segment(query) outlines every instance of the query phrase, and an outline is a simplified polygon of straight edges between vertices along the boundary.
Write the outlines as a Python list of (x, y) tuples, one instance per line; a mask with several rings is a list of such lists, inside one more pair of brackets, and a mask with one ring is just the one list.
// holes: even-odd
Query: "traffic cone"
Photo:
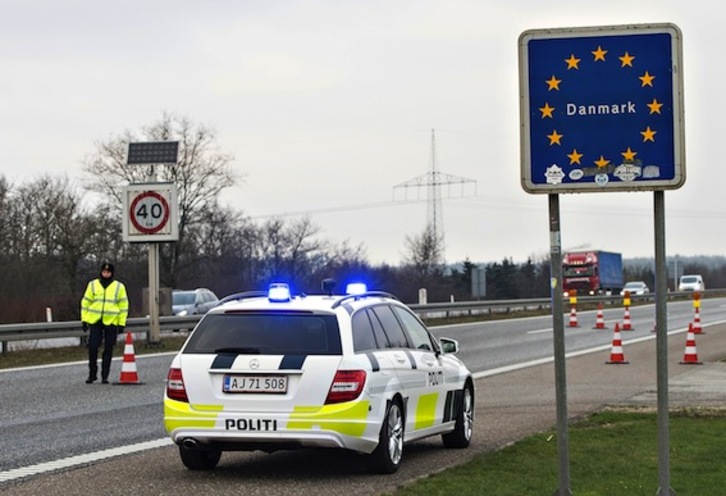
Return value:
[(139, 381), (135, 359), (135, 354), (133, 344), (133, 339), (130, 331), (126, 333), (123, 359), (119, 382), (112, 383), (116, 385), (140, 385), (145, 383)]
[(610, 360), (605, 363), (608, 364), (628, 364), (629, 362), (625, 360), (623, 352), (621, 339), (620, 332), (620, 328), (618, 323), (615, 324), (613, 341), (611, 351)]
[(595, 329), (608, 329), (605, 325), (603, 313), (603, 307), (602, 303), (598, 303), (598, 308), (596, 320), (596, 324), (594, 328)]
[(631, 324), (629, 308), (626, 305), (624, 313), (623, 327), (622, 331), (629, 331), (633, 330)]
[(702, 329), (701, 324), (700, 315), (700, 311), (698, 307), (695, 310), (694, 317), (694, 321), (692, 326), (693, 334), (705, 334)]
[(689, 325), (686, 344), (683, 360), (679, 364), (702, 364), (702, 362), (698, 360), (695, 339), (693, 331), (693, 327), (690, 323)]
[(576, 308), (574, 305), (571, 308), (569, 324), (569, 327), (579, 327), (577, 319)]

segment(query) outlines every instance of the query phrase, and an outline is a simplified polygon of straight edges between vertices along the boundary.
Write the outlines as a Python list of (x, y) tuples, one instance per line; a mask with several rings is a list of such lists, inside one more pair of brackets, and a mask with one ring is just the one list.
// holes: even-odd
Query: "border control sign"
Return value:
[(673, 24), (644, 25), (554, 29), (525, 31), (519, 38), (522, 187), (529, 193), (561, 193), (677, 189), (685, 182), (685, 160), (683, 118), (681, 31)]

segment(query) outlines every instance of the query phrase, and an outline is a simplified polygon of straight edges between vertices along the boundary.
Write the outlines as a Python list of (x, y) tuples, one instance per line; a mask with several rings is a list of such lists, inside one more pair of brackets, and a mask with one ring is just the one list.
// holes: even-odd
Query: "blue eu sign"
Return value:
[(566, 193), (674, 189), (685, 182), (681, 38), (680, 29), (672, 24), (526, 30), (519, 38), (522, 166), (522, 187), (529, 193)]

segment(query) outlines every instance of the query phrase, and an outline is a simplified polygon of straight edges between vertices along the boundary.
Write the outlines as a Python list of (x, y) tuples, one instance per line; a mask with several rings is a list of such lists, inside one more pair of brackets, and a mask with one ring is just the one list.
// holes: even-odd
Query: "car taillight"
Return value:
[(362, 393), (366, 378), (366, 372), (362, 370), (338, 370), (333, 380), (328, 394), (326, 399), (325, 404), (337, 403), (355, 400)]
[(167, 396), (171, 399), (189, 403), (184, 383), (181, 369), (177, 368), (171, 368), (168, 373), (166, 391)]

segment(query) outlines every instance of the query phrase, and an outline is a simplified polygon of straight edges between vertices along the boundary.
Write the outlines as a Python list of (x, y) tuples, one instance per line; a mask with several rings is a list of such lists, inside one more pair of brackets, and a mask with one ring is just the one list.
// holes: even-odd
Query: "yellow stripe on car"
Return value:
[(438, 397), (438, 393), (432, 393), (428, 394), (420, 395), (416, 408), (415, 429), (420, 429), (430, 427), (434, 425), (435, 419), (436, 406)]
[(164, 401), (164, 422), (167, 432), (171, 432), (179, 428), (214, 428), (218, 415), (223, 409), (223, 405), (201, 405), (197, 404), (192, 407), (189, 403), (174, 400), (167, 398)]

